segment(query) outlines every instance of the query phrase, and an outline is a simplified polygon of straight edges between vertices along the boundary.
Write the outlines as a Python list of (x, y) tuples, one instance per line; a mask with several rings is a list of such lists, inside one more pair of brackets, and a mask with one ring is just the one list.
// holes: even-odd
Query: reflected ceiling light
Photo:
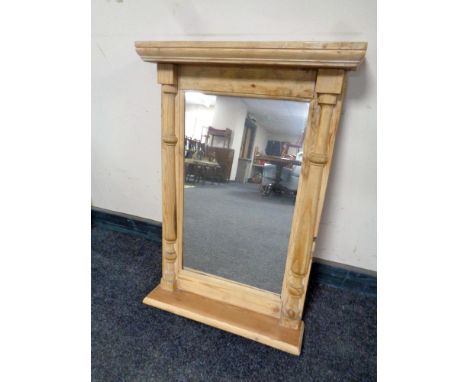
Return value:
[(202, 105), (206, 107), (210, 107), (215, 105), (216, 103), (216, 96), (212, 95), (207, 95), (201, 92), (187, 91), (186, 94), (186, 103), (200, 105)]

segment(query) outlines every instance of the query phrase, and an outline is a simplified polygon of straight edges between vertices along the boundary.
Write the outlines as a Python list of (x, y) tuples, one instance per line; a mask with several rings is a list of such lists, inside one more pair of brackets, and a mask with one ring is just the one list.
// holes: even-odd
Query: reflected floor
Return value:
[(184, 266), (277, 293), (281, 292), (294, 204), (294, 199), (287, 195), (263, 197), (259, 191), (258, 185), (249, 183), (245, 184), (231, 183), (226, 184), (190, 183), (185, 186), (184, 256)]

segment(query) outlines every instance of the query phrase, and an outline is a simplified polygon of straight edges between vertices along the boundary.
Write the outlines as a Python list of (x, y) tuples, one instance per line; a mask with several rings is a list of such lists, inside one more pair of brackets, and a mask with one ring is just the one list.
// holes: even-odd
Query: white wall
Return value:
[(234, 150), (234, 156), (230, 176), (230, 180), (235, 180), (242, 141), (243, 134), (247, 112), (247, 108), (244, 102), (240, 98), (230, 97), (218, 96), (216, 100), (215, 113), (213, 119), (213, 127), (220, 130), (231, 129), (232, 131), (230, 148)]
[(95, 206), (161, 221), (160, 102), (160, 87), (156, 84), (155, 65), (142, 62), (133, 49), (134, 40), (214, 40), (367, 41), (369, 45), (366, 61), (356, 72), (351, 74), (340, 130), (337, 138), (335, 155), (316, 253), (316, 257), (376, 271), (376, 5), (374, 0), (326, 0), (258, 0), (245, 2), (221, 0), (152, 1), (94, 0), (92, 6), (92, 201)]
[(195, 139), (204, 141), (204, 136), (207, 131), (209, 126), (212, 126), (215, 109), (214, 105), (208, 107), (204, 105), (185, 103), (185, 136)]
[(256, 127), (254, 143), (253, 146), (255, 151), (255, 147), (258, 147), (260, 153), (265, 154), (265, 151), (268, 140), (268, 133), (264, 126), (258, 123), (256, 123)]

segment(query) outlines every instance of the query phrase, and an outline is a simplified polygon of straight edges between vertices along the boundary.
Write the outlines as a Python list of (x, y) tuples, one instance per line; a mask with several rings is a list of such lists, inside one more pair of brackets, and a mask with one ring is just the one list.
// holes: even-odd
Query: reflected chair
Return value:
[(277, 166), (273, 164), (266, 163), (263, 167), (262, 178), (261, 188), (260, 188), (263, 195), (266, 196), (270, 195), (271, 192), (276, 181), (277, 171)]
[(285, 190), (295, 194), (297, 193), (300, 174), (301, 172), (301, 166), (299, 165), (295, 165), (290, 168), (282, 167), (281, 179), (281, 183), (282, 187), (284, 187)]

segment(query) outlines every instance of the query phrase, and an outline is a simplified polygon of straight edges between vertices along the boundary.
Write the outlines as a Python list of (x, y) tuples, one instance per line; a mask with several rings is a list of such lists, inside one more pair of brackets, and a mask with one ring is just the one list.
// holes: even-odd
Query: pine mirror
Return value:
[(136, 42), (136, 50), (143, 60), (157, 64), (157, 78), (161, 85), (162, 139), (163, 242), (162, 275), (160, 284), (145, 297), (144, 303), (245, 337), (296, 355), (300, 354), (304, 327), (302, 313), (310, 272), (344, 94), (347, 71), (356, 69), (365, 56), (367, 43), (267, 42)]

